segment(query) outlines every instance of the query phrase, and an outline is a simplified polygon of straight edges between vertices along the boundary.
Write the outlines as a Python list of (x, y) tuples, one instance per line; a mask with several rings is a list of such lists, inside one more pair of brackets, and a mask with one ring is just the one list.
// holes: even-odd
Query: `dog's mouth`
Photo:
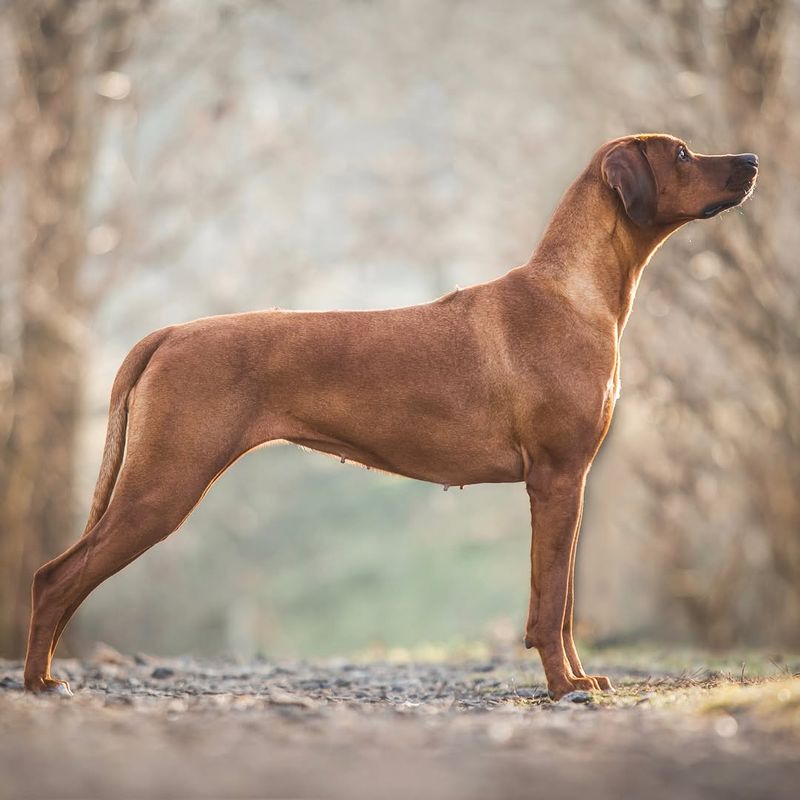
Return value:
[(700, 216), (705, 219), (711, 218), (725, 211), (738, 206), (745, 202), (752, 194), (755, 187), (755, 173), (753, 176), (741, 190), (741, 194), (737, 197), (720, 202), (711, 204), (705, 207)]
[(707, 206), (703, 211), (701, 216), (705, 219), (711, 218), (725, 211), (735, 207), (744, 201), (747, 195), (746, 195), (741, 198), (714, 204)]

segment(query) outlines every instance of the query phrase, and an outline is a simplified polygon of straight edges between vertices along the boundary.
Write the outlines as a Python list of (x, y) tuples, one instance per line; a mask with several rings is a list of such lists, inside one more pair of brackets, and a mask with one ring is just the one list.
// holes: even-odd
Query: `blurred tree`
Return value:
[(73, 479), (86, 343), (83, 325), (91, 304), (82, 290), (80, 275), (84, 259), (87, 190), (91, 180), (100, 105), (116, 95), (113, 84), (125, 80), (116, 70), (130, 45), (131, 26), (139, 0), (20, 0), (8, 4), (3, 15), (4, 34), (15, 49), (16, 73), (13, 78), (14, 120), (5, 144), (14, 156), (4, 158), (6, 222), (12, 228), (3, 238), (14, 245), (2, 252), (0, 267), (4, 283), (0, 352), (4, 353), (0, 400), (0, 441), (3, 451), (0, 479), (0, 654), (19, 656), (23, 651), (27, 629), (30, 578), (36, 567), (59, 552), (74, 535)]
[[(786, 0), (733, 0), (720, 4), (704, 4), (683, 0), (660, 0), (650, 7), (668, 26), (671, 55), (661, 55), (671, 83), (678, 83), (685, 98), (674, 113), (682, 128), (691, 131), (693, 117), (714, 121), (706, 136), (709, 143), (739, 151), (757, 151), (762, 157), (759, 197), (770, 199), (749, 205), (745, 213), (728, 216), (724, 225), (705, 225), (690, 242), (682, 240), (683, 257), (690, 270), (660, 270), (655, 280), (658, 292), (673, 306), (684, 309), (698, 328), (708, 326), (709, 337), (734, 367), (730, 376), (745, 381), (722, 397), (697, 386), (702, 370), (698, 357), (685, 350), (680, 358), (664, 358), (651, 373), (649, 392), (658, 395), (656, 383), (668, 377), (670, 409), (660, 418), (662, 460), (642, 457), (641, 473), (650, 490), (652, 519), (666, 564), (661, 576), (664, 623), (676, 607), (682, 611), (698, 641), (720, 646), (760, 639), (800, 644), (800, 500), (795, 489), (800, 479), (800, 417), (795, 400), (797, 393), (796, 363), (799, 347), (794, 268), (779, 253), (781, 217), (775, 214), (783, 187), (780, 165), (793, 162), (795, 144), (785, 107), (792, 105), (781, 77), (787, 47)], [(735, 525), (728, 527), (715, 508), (724, 501), (723, 483), (730, 481), (733, 468), (744, 478)], [(691, 274), (702, 280), (717, 272), (724, 276), (702, 300), (692, 289)], [(700, 523), (718, 529), (716, 538), (699, 531)], [(652, 338), (662, 323), (656, 318)]]

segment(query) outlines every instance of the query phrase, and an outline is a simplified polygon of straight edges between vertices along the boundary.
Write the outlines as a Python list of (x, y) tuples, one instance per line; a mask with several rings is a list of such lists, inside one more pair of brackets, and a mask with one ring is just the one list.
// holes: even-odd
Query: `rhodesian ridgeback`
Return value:
[(35, 572), (32, 589), (32, 614), (25, 670), (25, 688), (69, 693), (68, 683), (51, 677), (51, 660), (64, 626), (89, 592), (181, 526), (213, 482), (244, 453), (270, 442), (289, 442), (379, 470), (447, 486), (495, 482), (524, 482), (529, 496), (532, 520), (530, 600), (524, 642), (540, 653), (550, 693), (556, 699), (573, 690), (611, 689), (609, 678), (585, 674), (572, 636), (574, 564), (586, 476), (611, 422), (620, 383), (620, 340), (643, 268), (661, 243), (687, 221), (710, 218), (745, 201), (756, 183), (758, 160), (754, 154), (700, 156), (675, 137), (660, 134), (628, 136), (605, 143), (565, 194), (530, 260), (495, 280), (457, 290), (427, 304), (388, 310), (312, 312), (269, 311), (212, 317), (155, 331), (139, 342), (125, 358), (112, 388), (106, 444), (86, 530), (74, 545)]

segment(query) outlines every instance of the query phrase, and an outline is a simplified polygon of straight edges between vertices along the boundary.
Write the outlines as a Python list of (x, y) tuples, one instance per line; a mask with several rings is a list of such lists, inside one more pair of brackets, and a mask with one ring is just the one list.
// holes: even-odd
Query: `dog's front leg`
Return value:
[(565, 614), (563, 632), (563, 639), (565, 651), (574, 677), (589, 678), (596, 684), (596, 688), (606, 691), (613, 691), (614, 687), (608, 677), (599, 675), (588, 676), (584, 670), (574, 641), (573, 633), (574, 595), (575, 567), (578, 539), (583, 516), (583, 501), (581, 501), (578, 523), (573, 541), (568, 582), (567, 604)]
[(603, 688), (596, 677), (587, 675), (582, 665), (573, 637), (574, 591), (575, 565), (577, 546), (583, 515), (583, 498), (581, 498), (578, 520), (573, 538), (570, 560), (567, 590), (567, 598), (562, 635), (565, 652), (571, 669), (571, 677), (584, 678), (590, 677), (597, 689)]
[(550, 691), (555, 700), (574, 689), (593, 689), (598, 686), (591, 678), (574, 676), (565, 649), (562, 634), (566, 617), (571, 563), (574, 541), (579, 523), (586, 471), (548, 472), (531, 478), (527, 485), (531, 505), (532, 525), (531, 566), (531, 598), (525, 640), (526, 647), (536, 647), (539, 651)]

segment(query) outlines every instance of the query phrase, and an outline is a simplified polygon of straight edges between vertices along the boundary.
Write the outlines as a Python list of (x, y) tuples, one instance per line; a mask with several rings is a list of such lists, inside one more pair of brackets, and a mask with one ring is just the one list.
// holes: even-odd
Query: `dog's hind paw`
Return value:
[(73, 693), (67, 681), (59, 680), (51, 678), (42, 678), (37, 686), (32, 688), (33, 692), (39, 694), (54, 694), (65, 697), (72, 697)]
[(56, 681), (54, 686), (48, 690), (54, 693), (66, 697), (72, 697), (73, 693), (67, 681)]

